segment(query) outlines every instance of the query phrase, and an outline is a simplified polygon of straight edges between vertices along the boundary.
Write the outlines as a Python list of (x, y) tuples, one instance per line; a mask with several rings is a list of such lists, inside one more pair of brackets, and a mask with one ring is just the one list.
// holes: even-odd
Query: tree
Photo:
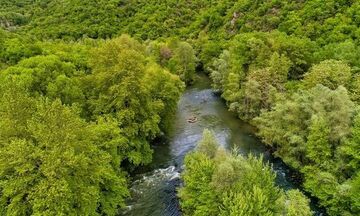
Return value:
[(331, 43), (326, 45), (317, 51), (315, 52), (314, 57), (317, 58), (319, 62), (328, 59), (333, 59), (341, 61), (351, 66), (355, 66), (359, 67), (360, 65), (359, 58), (360, 52), (359, 47), (356, 46), (355, 42), (351, 39), (350, 39), (340, 43)]
[(235, 111), (236, 112), (239, 107), (239, 102), (240, 92), (239, 94), (240, 86), (240, 78), (239, 74), (235, 73), (230, 73), (226, 78), (224, 86), (225, 86), (222, 96), (226, 101), (228, 106), (231, 111)]
[[(247, 192), (231, 194), (231, 193), (227, 196), (225, 196), (223, 200), (224, 206), (220, 214), (220, 215), (224, 216), (226, 215), (232, 216), (261, 215), (270, 216), (281, 212), (274, 212), (268, 208), (269, 197), (265, 196), (263, 189), (258, 187), (259, 186), (254, 186), (251, 190)], [(272, 203), (275, 207), (277, 204)]]
[[(264, 164), (262, 157), (258, 158), (250, 154), (247, 158), (240, 155), (227, 153), (220, 146), (214, 155), (205, 150), (213, 149), (216, 145), (214, 137), (212, 141), (208, 140), (209, 136), (209, 131), (204, 131), (204, 138), (199, 144), (200, 148), (197, 148), (195, 152), (188, 154), (185, 158), (185, 169), (182, 175), (184, 182), (184, 186), (180, 189), (179, 194), (182, 210), (185, 215), (232, 215), (236, 216), (241, 215), (276, 215), (280, 214), (289, 215), (311, 215), (309, 201), (298, 191), (292, 192), (286, 197), (284, 191), (279, 188), (275, 185), (275, 180), (276, 176), (272, 169), (268, 164)], [(303, 209), (296, 209), (298, 203)], [(203, 148), (206, 146), (210, 148)]]
[(276, 146), (276, 150), (275, 154), (281, 157), (286, 163), (295, 168), (301, 170), (305, 180), (304, 184), (306, 190), (312, 193), (312, 195), (318, 197), (322, 206), (326, 207), (331, 215), (337, 215), (341, 212), (352, 212), (351, 205), (352, 199), (347, 191), (348, 185), (344, 183), (353, 175), (354, 170), (344, 164), (349, 161), (342, 161), (345, 153), (352, 148), (350, 143), (343, 144), (347, 137), (351, 135), (350, 131), (353, 112), (354, 108), (346, 89), (341, 86), (334, 90), (328, 88), (320, 85), (305, 91), (301, 90), (287, 98), (282, 98), (277, 102), (272, 110), (262, 113), (259, 118), (255, 119), (256, 124), (260, 125), (259, 130), (259, 134), (263, 137), (265, 142)]
[(187, 155), (185, 159), (185, 164), (186, 168), (182, 175), (182, 178), (184, 182), (184, 187), (179, 190), (179, 194), (181, 201), (181, 205), (184, 215), (218, 215), (217, 200), (216, 195), (213, 189), (210, 184), (215, 167), (214, 163), (208, 156), (203, 153), (199, 152), (195, 152)]
[(347, 64), (340, 61), (332, 60), (326, 60), (313, 66), (307, 74), (305, 74), (304, 83), (307, 88), (315, 87), (317, 84), (321, 84), (331, 89), (336, 89), (339, 85), (348, 86), (351, 78), (351, 68)]
[(334, 146), (334, 150), (337, 145), (338, 145), (342, 138), (347, 136), (350, 132), (351, 121), (354, 111), (354, 104), (351, 100), (348, 92), (346, 88), (340, 85), (336, 90), (331, 90), (321, 85), (317, 85), (316, 87), (310, 90), (312, 99), (312, 103), (311, 107), (317, 115), (321, 116), (326, 119), (330, 127), (331, 131), (330, 136), (330, 140)]
[(89, 103), (90, 107), (91, 119), (96, 119), (99, 117), (110, 117), (116, 120), (123, 136), (127, 138), (128, 145), (130, 146), (126, 159), (130, 162), (130, 166), (150, 163), (152, 155), (152, 150), (149, 142), (161, 133), (161, 129), (166, 130), (169, 119), (174, 112), (177, 106), (177, 102), (184, 86), (177, 76), (171, 74), (149, 59), (146, 59), (145, 48), (142, 44), (126, 35), (123, 35), (118, 38), (113, 39), (105, 42), (100, 46), (92, 51), (93, 56), (91, 60), (91, 65), (93, 69), (93, 73), (87, 77), (90, 86), (92, 87), (88, 93)]
[(332, 158), (333, 152), (329, 143), (330, 128), (329, 127), (323, 118), (314, 115), (311, 120), (311, 124), (309, 130), (309, 134), (307, 138), (306, 147), (306, 155), (310, 161), (314, 162), (316, 166), (322, 167), (325, 171), (330, 168), (330, 164), (328, 164)]
[[(86, 122), (79, 117), (76, 110), (62, 105), (59, 100), (52, 102), (41, 98), (32, 110), (32, 114), (23, 122), (26, 134), (6, 135), (10, 137), (2, 137), (0, 145), (0, 188), (1, 192), (0, 206), (5, 215), (27, 215), (31, 214), (52, 215), (93, 215), (100, 214), (115, 215), (119, 207), (124, 206), (124, 198), (129, 195), (126, 186), (126, 178), (110, 166), (111, 156), (97, 147), (91, 138), (91, 129), (87, 126)], [(6, 110), (7, 106), (3, 106), (1, 111), (10, 114), (12, 110)], [(4, 121), (14, 121), (14, 119), (1, 119), (1, 125), (4, 125)], [(27, 102), (22, 99), (22, 103)], [(2, 104), (7, 102), (3, 100)]]
[(17, 63), (21, 60), (24, 59), (41, 54), (42, 52), (41, 48), (36, 41), (29, 39), (25, 37), (15, 37), (13, 38), (7, 38), (3, 43), (3, 47), (4, 51), (0, 53), (0, 58), (3, 61), (8, 64), (13, 65)]
[(358, 112), (353, 119), (353, 124), (351, 128), (351, 133), (349, 138), (345, 139), (344, 139), (342, 144), (339, 148), (338, 154), (340, 157), (342, 161), (341, 166), (342, 164), (345, 168), (342, 172), (347, 176), (351, 176), (355, 174), (360, 168), (360, 153), (358, 150), (360, 147), (360, 116)]
[(310, 208), (310, 200), (305, 197), (299, 190), (291, 190), (286, 193), (287, 200), (285, 205), (286, 211), (286, 215), (291, 216), (309, 216), (313, 215), (313, 213)]
[(212, 80), (213, 81), (212, 86), (215, 90), (220, 91), (224, 90), (225, 77), (227, 77), (229, 70), (229, 68), (230, 54), (228, 50), (224, 50), (220, 55), (219, 59), (215, 59), (213, 62), (212, 66), (207, 69), (210, 71), (210, 76)]
[(92, 52), (96, 53), (89, 63), (88, 47), (79, 44), (66, 46), (59, 42), (59, 47), (46, 41), (44, 52), (53, 55), (41, 55), (22, 60), (16, 65), (1, 71), (0, 84), (0, 215), (115, 215), (125, 205), (125, 198), (129, 196), (126, 171), (138, 165), (150, 162), (152, 151), (150, 141), (160, 134), (160, 130), (165, 130), (175, 110), (184, 85), (178, 76), (172, 74), (146, 57), (143, 45), (127, 36), (123, 36), (113, 40), (98, 42)]
[(93, 108), (92, 112), (94, 117), (108, 115), (117, 120), (119, 126), (122, 130), (123, 135), (128, 138), (128, 141), (133, 150), (129, 152), (128, 158), (130, 162), (137, 165), (143, 163), (147, 163), (151, 161), (152, 150), (150, 148), (147, 138), (154, 137), (159, 131), (158, 125), (160, 121), (160, 117), (158, 113), (163, 107), (158, 104), (152, 103), (151, 96), (143, 81), (146, 72), (145, 65), (145, 58), (142, 52), (143, 48), (140, 43), (124, 35), (121, 37), (107, 42), (102, 46), (92, 52), (102, 55), (98, 59), (95, 55), (92, 61), (94, 72), (91, 77), (93, 80), (95, 92), (93, 98), (90, 102)]
[(318, 197), (320, 200), (322, 205), (327, 207), (331, 207), (328, 205), (332, 205), (332, 203), (336, 198), (332, 196), (335, 195), (338, 187), (339, 187), (339, 183), (338, 183), (336, 178), (333, 174), (311, 166), (306, 166), (308, 167), (304, 167), (302, 171), (305, 175), (304, 187), (308, 191), (314, 196)]
[(250, 70), (246, 79), (246, 82), (242, 83), (240, 92), (241, 96), (241, 105), (238, 110), (240, 118), (247, 120), (250, 120), (259, 115), (262, 109), (268, 109), (271, 107), (272, 97), (276, 92), (280, 91), (284, 91), (284, 85), (287, 79), (288, 73), (291, 63), (288, 58), (283, 55), (281, 57), (277, 52), (273, 53), (269, 62), (269, 67), (260, 69)]
[[(262, 113), (259, 118), (255, 118), (254, 122), (259, 126), (259, 135), (263, 137), (265, 142), (271, 145), (275, 142), (277, 149), (276, 154), (283, 158), (287, 163), (299, 169), (305, 162), (306, 141), (309, 140), (309, 132), (315, 129), (310, 127), (312, 118), (323, 118), (329, 128), (330, 132), (325, 128), (324, 123), (317, 126), (324, 125), (316, 130), (317, 135), (313, 134), (311, 138), (311, 146), (316, 145), (313, 141), (317, 142), (319, 137), (323, 138), (321, 146), (327, 142), (325, 142), (327, 135), (331, 151), (332, 158), (336, 149), (337, 149), (342, 138), (346, 137), (350, 132), (351, 117), (354, 110), (353, 105), (345, 88), (341, 86), (335, 90), (331, 90), (323, 86), (319, 85), (309, 90), (305, 91), (300, 90), (296, 93), (292, 95), (287, 99), (282, 99), (277, 102), (272, 110)], [(325, 155), (328, 155), (329, 151), (328, 147), (323, 146), (327, 151)]]
[(75, 66), (71, 63), (63, 61), (57, 56), (53, 55), (49, 55), (47, 56), (37, 56), (26, 59), (14, 66), (10, 67), (3, 71), (2, 82), (6, 82), (6, 80), (13, 79), (16, 77), (25, 77), (22, 79), (27, 80), (27, 83), (23, 83), (31, 95), (36, 97), (39, 96), (45, 96), (54, 100), (58, 98), (65, 104), (69, 104), (78, 103), (78, 105), (83, 105), (84, 101), (84, 94), (83, 94), (79, 78), (81, 76), (82, 72), (76, 70)]
[(196, 66), (196, 62), (197, 60), (193, 49), (190, 44), (189, 44), (185, 42), (179, 42), (177, 47), (174, 51), (174, 55), (173, 56), (170, 60), (172, 65), (174, 65), (171, 71), (176, 74), (179, 75), (182, 80), (187, 84), (192, 82), (194, 78)]
[(210, 158), (214, 158), (218, 148), (218, 144), (216, 138), (212, 132), (207, 129), (206, 128), (203, 132), (203, 134), (202, 138), (197, 147), (197, 151), (204, 154), (208, 157)]
[(26, 79), (22, 79), (22, 77), (16, 77), (0, 84), (0, 116), (1, 114), (0, 122), (0, 126), (1, 131), (0, 136), (0, 142), (9, 142), (11, 137), (24, 138), (28, 138), (29, 136), (26, 126), (28, 119), (30, 119), (33, 114), (33, 110), (35, 109), (35, 100), (29, 96), (29, 94), (24, 86), (24, 82), (26, 83), (29, 81)]

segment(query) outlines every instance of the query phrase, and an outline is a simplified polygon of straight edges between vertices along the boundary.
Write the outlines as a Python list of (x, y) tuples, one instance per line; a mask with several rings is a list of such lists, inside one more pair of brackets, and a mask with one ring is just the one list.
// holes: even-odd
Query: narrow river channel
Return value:
[[(203, 130), (207, 128), (214, 132), (219, 143), (227, 149), (237, 148), (240, 153), (246, 155), (250, 153), (258, 155), (263, 154), (265, 159), (271, 164), (277, 175), (277, 184), (286, 190), (299, 187), (291, 179), (291, 172), (281, 160), (273, 158), (266, 150), (265, 146), (259, 139), (254, 136), (254, 128), (248, 124), (241, 121), (232, 113), (227, 110), (226, 106), (220, 97), (214, 93), (211, 88), (209, 79), (204, 75), (200, 75), (197, 83), (185, 91), (179, 102), (177, 111), (173, 127), (166, 141), (155, 146), (154, 153), (153, 163), (134, 176), (131, 188), (132, 198), (129, 202), (127, 210), (122, 215), (137, 216), (176, 216), (181, 215), (179, 204), (176, 195), (176, 188), (181, 185), (180, 176), (185, 155), (194, 149), (201, 138)], [(187, 119), (192, 116), (196, 116), (198, 120), (196, 123), (188, 123)], [(318, 211), (315, 215), (322, 215)]]

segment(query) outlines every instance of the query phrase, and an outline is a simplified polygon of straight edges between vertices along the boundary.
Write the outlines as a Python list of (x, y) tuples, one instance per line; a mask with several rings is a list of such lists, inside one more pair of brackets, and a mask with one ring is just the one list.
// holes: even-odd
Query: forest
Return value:
[(181, 174), (182, 186), (177, 189), (182, 215), (208, 216), (275, 215), (315, 215), (310, 206), (310, 196), (324, 209), (324, 215), (360, 215), (360, 0), (306, 0), (291, 1), (281, 0), (95, 0), (0, 0), (0, 216), (55, 215), (120, 215), (131, 195), (130, 186), (133, 171), (152, 163), (157, 138), (168, 136), (182, 93), (196, 82), (199, 72), (211, 78), (213, 91), (222, 97), (229, 109), (241, 120), (249, 123), (256, 128), (256, 134), (275, 157), (280, 159), (300, 177), (301, 189), (285, 190), (276, 185), (276, 174), (269, 163), (260, 156), (239, 154), (235, 151), (228, 151), (220, 146), (211, 130), (205, 129), (198, 146), (184, 157), (184, 170)]

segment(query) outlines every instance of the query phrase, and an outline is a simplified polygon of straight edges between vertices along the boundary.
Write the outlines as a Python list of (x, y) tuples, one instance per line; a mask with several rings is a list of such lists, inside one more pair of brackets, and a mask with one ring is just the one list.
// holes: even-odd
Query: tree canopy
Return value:
[(151, 141), (162, 132), (166, 132), (169, 122), (175, 110), (184, 85), (180, 78), (147, 57), (144, 45), (126, 35), (112, 40), (99, 42), (92, 45), (84, 43), (58, 46), (46, 43), (40, 45), (43, 51), (38, 55), (25, 58), (1, 71), (0, 98), (1, 129), (0, 134), (0, 215), (116, 215), (125, 204), (125, 199), (129, 196), (127, 172), (136, 166), (149, 163), (152, 157)]
[(269, 165), (264, 163), (262, 157), (257, 158), (252, 155), (245, 157), (240, 155), (228, 153), (217, 144), (212, 133), (206, 129), (203, 134), (203, 138), (195, 151), (187, 155), (185, 159), (185, 170), (182, 176), (184, 183), (184, 187), (180, 189), (179, 194), (184, 215), (228, 215), (233, 216), (244, 215), (312, 215), (309, 205), (309, 201), (299, 190), (291, 190), (286, 192), (275, 185), (275, 173)]
[[(360, 215), (359, 193), (360, 183), (359, 165), (360, 121), (360, 0), (259, 1), (247, 0), (194, 0), (190, 1), (126, 0), (10, 0), (0, 0), (0, 215), (114, 215), (128, 196), (128, 172), (152, 161), (152, 140), (168, 131), (180, 97), (185, 86), (196, 82), (196, 72), (204, 72), (211, 78), (213, 89), (221, 95), (229, 109), (242, 119), (256, 126), (258, 135), (274, 154), (299, 173), (303, 189), (318, 199), (329, 215)], [(297, 191), (282, 192), (273, 183), (273, 171), (259, 159), (228, 154), (214, 146), (212, 134), (207, 130), (199, 149), (187, 157), (183, 178), (185, 185), (180, 194), (185, 215), (241, 215), (252, 214), (271, 215), (285, 212), (289, 215), (308, 215), (308, 201)], [(244, 179), (261, 175), (265, 177), (249, 187)]]

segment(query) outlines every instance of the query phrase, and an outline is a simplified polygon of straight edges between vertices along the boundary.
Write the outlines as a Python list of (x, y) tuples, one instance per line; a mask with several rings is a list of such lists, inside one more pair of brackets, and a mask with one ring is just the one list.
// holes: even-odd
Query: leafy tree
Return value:
[[(255, 119), (255, 123), (259, 126), (259, 132), (260, 136), (264, 137), (264, 141), (269, 144), (277, 143), (277, 154), (283, 158), (288, 163), (295, 167), (300, 167), (305, 160), (304, 156), (305, 155), (306, 142), (309, 138), (309, 129), (312, 117), (316, 115), (320, 118), (324, 119), (330, 130), (329, 135), (329, 141), (332, 151), (331, 155), (334, 156), (334, 151), (339, 145), (339, 141), (345, 136), (349, 134), (350, 127), (353, 110), (353, 104), (350, 99), (345, 88), (341, 87), (333, 91), (325, 87), (318, 85), (318, 86), (305, 92), (301, 91), (291, 96), (291, 98), (278, 101), (272, 110), (261, 114), (260, 117)], [(318, 136), (325, 137), (328, 130), (319, 129), (314, 130), (322, 131)], [(319, 138), (311, 137), (313, 141)]]
[(3, 41), (3, 45), (2, 52), (0, 52), (0, 59), (4, 62), (8, 64), (13, 65), (19, 62), (20, 60), (28, 58), (42, 53), (41, 47), (34, 41), (25, 37), (14, 37), (12, 38), (8, 38)]
[(167, 43), (158, 41), (152, 41), (148, 43), (146, 49), (146, 53), (149, 57), (154, 59), (157, 63), (163, 66), (166, 66), (173, 55), (174, 50), (171, 49)]
[(181, 198), (181, 204), (184, 215), (217, 215), (218, 213), (216, 194), (215, 195), (211, 185), (211, 179), (215, 168), (215, 164), (208, 156), (204, 154), (199, 152), (195, 152), (186, 156), (185, 161), (186, 169), (183, 174), (183, 179), (185, 187), (180, 189), (179, 194)]
[(318, 84), (321, 84), (331, 89), (336, 89), (339, 85), (347, 86), (351, 78), (351, 68), (347, 65), (340, 61), (330, 60), (326, 60), (312, 67), (309, 72), (305, 76), (304, 81), (304, 85), (308, 88), (314, 87)]
[(211, 70), (209, 70), (212, 65), (214, 60), (218, 57), (222, 50), (222, 47), (226, 44), (222, 43), (218, 43), (220, 42), (217, 40), (210, 40), (208, 35), (205, 31), (201, 31), (203, 32), (200, 32), (197, 39), (194, 43), (194, 45), (196, 49), (198, 54), (199, 62), (204, 70), (207, 72), (211, 72)]
[(193, 49), (191, 45), (185, 42), (181, 42), (176, 46), (178, 47), (174, 50), (174, 54), (173, 56), (170, 60), (169, 64), (173, 65), (170, 70), (174, 73), (180, 76), (180, 77), (185, 83), (189, 83), (193, 82), (195, 73), (196, 66), (196, 62), (197, 60)]
[(210, 76), (212, 80), (213, 81), (212, 86), (215, 90), (220, 91), (224, 89), (225, 79), (228, 75), (229, 69), (230, 54), (228, 50), (224, 50), (220, 55), (219, 59), (215, 59), (211, 67), (207, 68), (210, 72)]
[[(97, 148), (96, 152), (104, 153), (110, 168), (122, 179), (124, 164), (140, 165), (150, 161), (152, 151), (149, 143), (155, 137), (168, 130), (179, 97), (184, 86), (176, 74), (189, 85), (194, 79), (195, 69), (203, 69), (210, 74), (215, 89), (221, 93), (227, 104), (239, 117), (256, 125), (263, 140), (274, 148), (275, 154), (303, 174), (306, 190), (319, 198), (321, 205), (326, 207), (330, 215), (359, 215), (358, 191), (359, 187), (358, 146), (357, 142), (358, 118), (354, 111), (360, 100), (359, 56), (360, 32), (359, 28), (360, 2), (353, 0), (264, 1), (228, 0), (159, 1), (155, 0), (119, 1), (91, 0), (85, 2), (78, 0), (35, 1), (31, 0), (0, 0), (0, 95), (1, 101), (0, 142), (13, 146), (26, 161), (31, 161), (25, 153), (35, 151), (38, 143), (27, 125), (34, 117), (39, 115), (39, 105), (49, 107), (58, 102), (58, 110), (69, 109), (90, 132), (81, 130)], [(217, 192), (207, 195), (209, 202), (204, 202), (209, 211), (201, 207), (197, 214), (211, 214), (238, 215), (258, 212), (262, 215), (272, 214), (307, 215), (306, 202), (295, 194), (283, 194), (278, 209), (269, 208), (268, 188), (256, 184), (239, 189), (232, 186), (240, 182), (237, 168), (249, 163), (238, 159), (225, 159), (230, 157), (224, 150), (206, 149), (212, 158), (207, 158), (214, 166), (213, 176), (201, 175), (211, 180), (210, 187), (203, 185), (204, 190)], [(97, 204), (96, 213), (111, 215), (118, 198), (114, 195), (105, 203)], [(11, 200), (25, 203), (10, 214), (32, 214), (24, 201), (17, 197)], [(0, 215), (7, 211), (8, 199), (1, 196)], [(124, 33), (147, 42), (141, 43), (127, 36), (115, 37)], [(16, 151), (8, 148), (4, 154)], [(113, 188), (115, 182), (105, 184)]]
[(326, 118), (331, 129), (330, 139), (336, 146), (342, 138), (347, 136), (350, 131), (351, 120), (354, 112), (354, 105), (349, 96), (347, 89), (343, 86), (339, 86), (336, 90), (332, 91), (324, 86), (318, 86), (313, 89), (313, 103), (312, 107), (316, 113)]
[(305, 91), (300, 90), (289, 98), (280, 99), (272, 110), (261, 114), (260, 117), (255, 119), (256, 124), (261, 125), (259, 128), (259, 134), (266, 138), (263, 140), (270, 144), (276, 143), (276, 155), (280, 156), (285, 162), (298, 169), (304, 174), (304, 188), (320, 199), (320, 203), (328, 209), (330, 214), (337, 215), (340, 211), (352, 213), (351, 206), (352, 199), (347, 192), (340, 196), (342, 189), (347, 187), (345, 182), (349, 177), (342, 164), (344, 163), (341, 158), (339, 152), (345, 152), (347, 148), (352, 145), (344, 145), (344, 138), (350, 135), (350, 129), (353, 110), (353, 105), (349, 97), (345, 88), (341, 86), (334, 91), (319, 85), (312, 89)]
[(284, 85), (287, 79), (288, 73), (290, 66), (290, 61), (284, 56), (279, 56), (279, 54), (275, 52), (271, 57), (270, 62), (269, 61), (270, 66), (262, 69), (250, 70), (247, 77), (247, 81), (243, 83), (241, 90), (240, 89), (241, 97), (240, 104), (244, 104), (238, 108), (239, 116), (243, 119), (251, 120), (253, 118), (259, 115), (261, 109), (268, 109), (271, 105), (273, 94), (278, 91), (284, 91)]
[[(94, 86), (93, 90), (88, 97), (91, 97), (90, 104), (92, 110), (93, 118), (100, 116), (110, 116), (118, 121), (118, 127), (122, 128), (122, 134), (128, 138), (128, 142), (132, 149), (128, 154), (127, 159), (133, 164), (137, 165), (150, 162), (152, 151), (148, 141), (154, 138), (160, 133), (160, 128), (161, 118), (168, 119), (176, 107), (179, 96), (183, 86), (179, 79), (160, 68), (152, 63), (147, 62), (145, 54), (145, 47), (137, 41), (125, 35), (120, 37), (106, 42), (101, 46), (93, 50), (93, 54), (92, 63), (93, 73), (89, 78)], [(158, 91), (161, 85), (162, 90)]]
[(360, 52), (359, 48), (355, 43), (354, 41), (350, 39), (340, 43), (331, 43), (326, 45), (315, 52), (314, 57), (317, 58), (319, 62), (323, 60), (329, 59), (333, 59), (341, 61), (351, 66), (355, 66), (359, 67), (360, 65), (359, 58)]
[[(223, 149), (219, 148), (214, 156), (206, 151), (204, 152), (205, 145), (209, 147), (205, 150), (213, 149), (216, 143), (207, 139), (213, 135), (208, 131), (204, 131), (204, 137), (196, 151), (187, 155), (185, 159), (185, 170), (182, 176), (185, 185), (180, 189), (179, 193), (182, 209), (185, 215), (276, 215), (280, 214), (289, 215), (312, 215), (309, 206), (309, 201), (298, 191), (290, 191), (287, 198), (284, 192), (275, 185), (275, 174), (269, 165), (263, 163), (262, 157), (258, 158), (251, 155), (247, 158), (239, 155), (226, 153)], [(297, 203), (305, 207), (300, 210), (295, 208)]]
[(308, 216), (313, 215), (313, 213), (310, 209), (309, 200), (298, 190), (291, 190), (286, 193), (287, 200), (285, 205), (286, 209), (286, 215), (293, 216)]
[(286, 90), (286, 83), (289, 78), (294, 79), (299, 77), (310, 67), (312, 51), (314, 46), (310, 41), (288, 36), (278, 32), (272, 32), (270, 33), (250, 33), (238, 36), (233, 39), (230, 45), (230, 50), (223, 53), (219, 59), (214, 61), (214, 65), (210, 69), (215, 88), (223, 92), (222, 95), (227, 102), (231, 110), (236, 111), (241, 119), (250, 120), (259, 115), (262, 109), (269, 109), (272, 104), (274, 96), (276, 92), (284, 92)]
[[(125, 177), (114, 170), (110, 164), (111, 156), (97, 147), (91, 137), (91, 131), (84, 120), (78, 117), (76, 110), (62, 105), (60, 101), (50, 102), (44, 99), (33, 102), (32, 108), (27, 110), (32, 115), (22, 117), (25, 121), (21, 122), (22, 131), (17, 131), (17, 134), (10, 133), (2, 134), (0, 147), (0, 185), (1, 193), (0, 206), (4, 215), (27, 215), (31, 214), (52, 215), (76, 215), (80, 214), (93, 215), (100, 214), (115, 215), (119, 207), (124, 205), (124, 199), (128, 194)], [(12, 114), (5, 118), (1, 118), (1, 125), (4, 126), (12, 122), (16, 124), (16, 119), (9, 103), (14, 95), (9, 92), (3, 95), (1, 113)], [(18, 92), (23, 97), (15, 99), (26, 105), (26, 94)]]
[(38, 56), (29, 58), (22, 61), (18, 64), (12, 67), (7, 68), (3, 73), (3, 82), (18, 76), (28, 81), (24, 84), (28, 90), (26, 90), (34, 96), (46, 96), (52, 99), (60, 98), (64, 104), (70, 104), (77, 103), (82, 105), (84, 98), (79, 79), (75, 76), (81, 75), (81, 72), (76, 70), (75, 66), (71, 63), (65, 62), (60, 60), (58, 56), (50, 55), (48, 56)]
[(359, 149), (360, 141), (360, 133), (359, 135), (360, 129), (360, 117), (358, 113), (357, 113), (354, 118), (353, 123), (351, 130), (351, 134), (349, 138), (343, 141), (342, 145), (340, 146), (338, 154), (340, 155), (342, 161), (341, 165), (345, 166), (344, 170), (342, 172), (347, 176), (351, 176), (360, 169), (360, 158), (359, 151), (356, 150)]
[(239, 106), (238, 99), (240, 96), (239, 89), (240, 91), (240, 77), (238, 74), (234, 73), (230, 73), (226, 78), (225, 89), (222, 95), (227, 102), (228, 106), (229, 106), (230, 110), (235, 111), (237, 110)]
[(329, 163), (333, 154), (333, 151), (329, 142), (330, 129), (324, 119), (315, 115), (312, 117), (311, 122), (309, 129), (309, 134), (307, 138), (306, 149), (306, 154), (308, 158), (318, 166), (323, 168), (326, 170), (330, 168)]
[(323, 171), (313, 167), (305, 167), (303, 171), (305, 174), (305, 178), (304, 187), (313, 195), (319, 198), (323, 206), (327, 207), (329, 214), (334, 215), (344, 214), (347, 215), (351, 215), (356, 212), (351, 211), (351, 201), (349, 202), (348, 190), (342, 191), (342, 188), (345, 189), (346, 185), (341, 185), (337, 180), (336, 176), (329, 172)]
[(149, 93), (154, 101), (163, 107), (159, 113), (161, 120), (159, 126), (161, 130), (166, 133), (171, 129), (171, 127), (174, 115), (176, 112), (178, 101), (182, 93), (185, 86), (184, 84), (177, 75), (172, 74), (168, 71), (162, 68), (155, 64), (147, 65), (146, 73), (143, 82), (148, 84), (148, 89)]
[[(123, 165), (131, 163), (131, 167), (149, 162), (152, 152), (149, 142), (159, 134), (161, 130), (165, 130), (177, 106), (177, 101), (184, 87), (178, 76), (172, 74), (146, 57), (143, 45), (127, 36), (123, 36), (114, 40), (97, 42), (89, 40), (73, 44), (42, 42), (44, 54), (25, 59), (1, 72), (0, 97), (0, 157), (0, 215), (115, 215), (125, 203), (125, 199), (129, 194), (125, 169), (130, 167)], [(89, 46), (98, 46), (91, 51), (101, 53), (100, 57), (96, 56), (89, 62)]]
[(210, 158), (214, 158), (216, 154), (218, 148), (218, 144), (216, 140), (216, 138), (212, 132), (207, 129), (206, 128), (203, 132), (203, 136), (197, 147), (197, 151), (204, 154), (208, 157)]

